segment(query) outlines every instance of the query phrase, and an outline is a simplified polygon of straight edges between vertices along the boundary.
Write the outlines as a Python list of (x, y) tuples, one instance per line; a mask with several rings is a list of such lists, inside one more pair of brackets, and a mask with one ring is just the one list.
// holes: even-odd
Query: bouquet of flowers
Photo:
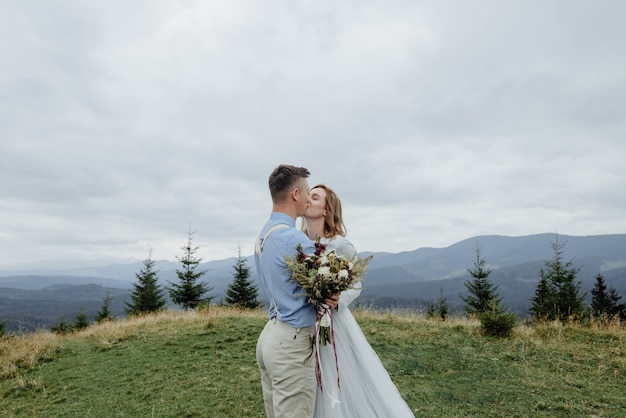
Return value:
[(295, 257), (286, 257), (286, 263), (291, 273), (292, 280), (302, 288), (308, 301), (315, 305), (317, 310), (316, 330), (316, 345), (330, 343), (334, 344), (334, 337), (332, 329), (332, 309), (324, 302), (333, 295), (354, 287), (361, 279), (367, 268), (372, 256), (362, 258), (356, 257), (349, 259), (336, 253), (334, 249), (327, 251), (327, 245), (322, 243), (318, 239), (315, 243), (315, 252), (309, 255), (304, 253), (302, 248), (299, 244)]
[[(308, 301), (317, 307), (325, 305), (325, 301), (333, 295), (354, 287), (361, 279), (372, 257), (348, 259), (343, 256), (336, 254), (335, 250), (326, 251), (327, 245), (320, 243), (318, 239), (315, 243), (315, 252), (310, 255), (305, 254), (301, 246), (297, 246), (297, 255), (293, 258), (287, 257), (287, 265), (291, 272), (292, 278), (304, 291)], [(321, 335), (323, 336), (322, 343), (331, 342), (326, 330), (322, 330)], [(322, 327), (327, 328), (327, 325)]]

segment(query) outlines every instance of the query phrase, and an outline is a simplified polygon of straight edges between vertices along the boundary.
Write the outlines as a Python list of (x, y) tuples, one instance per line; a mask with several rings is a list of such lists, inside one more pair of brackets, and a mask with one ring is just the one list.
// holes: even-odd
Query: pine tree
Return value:
[(427, 312), (426, 314), (429, 319), (435, 318), (437, 311), (435, 303), (433, 300), (429, 300), (427, 307)]
[(443, 291), (444, 290), (440, 289), (440, 295), (439, 300), (438, 313), (440, 318), (445, 321), (448, 315), (449, 310), (447, 302), (447, 300), (443, 295)]
[(598, 317), (605, 315), (611, 318), (618, 314), (623, 316), (624, 310), (624, 304), (619, 304), (621, 296), (616, 293), (615, 288), (608, 289), (604, 281), (604, 277), (599, 273), (596, 277), (596, 282), (594, 287), (591, 292), (592, 294), (592, 302), (591, 307), (594, 315)]
[(114, 319), (111, 312), (110, 307), (113, 298), (107, 293), (103, 301), (103, 304), (100, 310), (96, 313), (95, 320), (98, 323)]
[(225, 300), (227, 304), (252, 309), (257, 308), (260, 304), (257, 299), (258, 293), (258, 288), (249, 280), (250, 274), (250, 269), (247, 267), (245, 258), (242, 257), (241, 252), (241, 248), (238, 249), (238, 257), (234, 266), (234, 280), (229, 286), (226, 291), (226, 298)]
[(534, 296), (531, 300), (531, 304), (530, 313), (533, 318), (537, 320), (553, 320), (552, 314), (555, 304), (553, 291), (550, 286), (547, 278), (542, 273), (540, 279), (534, 294)]
[(560, 243), (557, 236), (555, 241), (552, 245), (554, 252), (554, 258), (545, 263), (545, 269), (542, 268), (540, 272), (540, 280), (537, 288), (535, 292), (535, 296), (532, 300), (531, 315), (536, 319), (559, 320), (563, 321), (569, 318), (580, 318), (584, 312), (584, 301), (585, 295), (580, 295), (580, 282), (576, 281), (577, 275), (580, 269), (572, 267), (572, 262), (563, 263), (563, 250), (564, 244)]
[(158, 283), (158, 271), (154, 270), (155, 263), (151, 258), (151, 250), (143, 263), (143, 266), (139, 273), (135, 274), (137, 281), (133, 286), (133, 290), (131, 293), (131, 303), (126, 303), (125, 311), (129, 315), (137, 315), (161, 311), (165, 308), (167, 302), (164, 296), (164, 290)]
[(471, 315), (493, 310), (498, 310), (500, 305), (501, 299), (496, 292), (497, 288), (488, 280), (488, 276), (491, 274), (491, 270), (487, 268), (485, 260), (481, 258), (478, 246), (476, 249), (476, 259), (473, 269), (468, 269), (468, 271), (473, 278), (473, 280), (463, 283), (471, 295), (467, 296), (460, 296), (465, 304), (465, 311)]
[(611, 288), (609, 293), (609, 297), (612, 301), (614, 304), (614, 308), (612, 312), (613, 315), (619, 315), (619, 316), (622, 321), (626, 320), (626, 304), (623, 303), (621, 304), (618, 303), (619, 301), (622, 297), (618, 295), (615, 289)]
[(203, 297), (204, 294), (213, 289), (204, 282), (197, 282), (206, 274), (206, 270), (195, 272), (202, 259), (194, 257), (198, 249), (192, 245), (194, 232), (190, 231), (188, 235), (188, 242), (180, 248), (184, 251), (183, 257), (177, 257), (182, 266), (182, 270), (175, 270), (180, 283), (176, 284), (170, 282), (171, 287), (168, 288), (172, 301), (185, 309), (193, 309), (198, 306), (201, 302), (210, 303), (211, 297)]
[(73, 325), (73, 329), (76, 330), (80, 330), (88, 327), (90, 324), (85, 308), (81, 305), (79, 313)]
[(56, 334), (65, 334), (71, 331), (72, 329), (72, 324), (67, 322), (64, 318), (61, 318), (60, 320), (51, 326), (51, 332), (55, 333)]

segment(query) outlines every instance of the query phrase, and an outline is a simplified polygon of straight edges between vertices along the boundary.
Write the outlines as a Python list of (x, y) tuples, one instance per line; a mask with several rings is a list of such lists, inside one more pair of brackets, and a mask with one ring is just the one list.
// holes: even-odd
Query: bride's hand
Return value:
[(336, 308), (338, 306), (340, 293), (338, 293), (333, 295), (332, 294), (331, 298), (326, 299), (326, 304), (332, 308)]

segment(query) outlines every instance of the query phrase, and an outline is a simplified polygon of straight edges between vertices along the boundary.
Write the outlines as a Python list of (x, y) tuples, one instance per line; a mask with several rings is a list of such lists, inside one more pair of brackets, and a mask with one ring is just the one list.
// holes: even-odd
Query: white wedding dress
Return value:
[[(348, 307), (351, 302), (360, 294), (360, 288), (342, 292), (338, 310), (333, 310), (333, 325), (339, 377), (339, 387), (338, 387), (335, 357), (332, 344), (318, 347), (322, 374), (322, 390), (318, 386), (314, 417), (325, 418), (333, 417), (352, 418), (392, 418), (415, 417), (398, 391), (377, 355), (370, 345)], [(321, 242), (326, 243), (329, 249), (335, 249), (338, 254), (351, 258), (356, 253), (352, 244), (341, 235), (331, 239), (322, 239)]]

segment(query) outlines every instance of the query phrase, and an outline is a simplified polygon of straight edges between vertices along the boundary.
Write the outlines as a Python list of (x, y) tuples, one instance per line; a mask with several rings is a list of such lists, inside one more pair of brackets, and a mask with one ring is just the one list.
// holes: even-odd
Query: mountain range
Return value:
[[(581, 284), (581, 292), (586, 293), (589, 302), (596, 275), (602, 274), (607, 285), (626, 297), (626, 234), (583, 236), (571, 236), (546, 233), (517, 237), (497, 236), (493, 235), (472, 237), (444, 248), (422, 248), (401, 253), (363, 252), (359, 256), (373, 255), (358, 302), (360, 306), (382, 309), (401, 308), (425, 310), (428, 304), (445, 298), (451, 312), (462, 312), (461, 295), (468, 294), (463, 283), (472, 279), (468, 271), (474, 267), (477, 249), (491, 271), (488, 279), (495, 285), (505, 307), (523, 317), (527, 314), (542, 269), (555, 255), (553, 245), (557, 240), (562, 244), (562, 261), (580, 269), (577, 277)], [(69, 268), (53, 268), (26, 266), (5, 268), (0, 266), (0, 322), (6, 322), (6, 329), (15, 332), (29, 332), (39, 328), (48, 328), (58, 321), (72, 321), (82, 307), (92, 319), (101, 307), (107, 294), (112, 297), (111, 309), (116, 316), (123, 316), (125, 303), (129, 302), (129, 292), (143, 264), (143, 260), (126, 260), (122, 262), (101, 264), (92, 262)], [(227, 287), (233, 280), (235, 257), (200, 264), (198, 268), (206, 271), (204, 279), (212, 289), (208, 294), (216, 304), (223, 300)], [(165, 286), (177, 281), (176, 270), (181, 267), (176, 261), (156, 261), (160, 283)], [(256, 276), (251, 255), (246, 260), (253, 280)]]

